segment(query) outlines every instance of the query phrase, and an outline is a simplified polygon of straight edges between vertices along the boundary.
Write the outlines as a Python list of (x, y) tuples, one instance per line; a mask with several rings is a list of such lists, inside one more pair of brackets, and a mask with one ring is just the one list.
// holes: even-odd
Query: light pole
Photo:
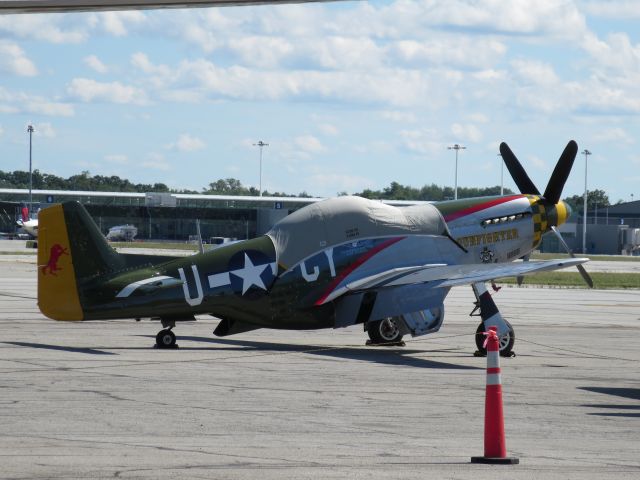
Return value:
[(31, 218), (32, 204), (32, 135), (34, 131), (33, 125), (29, 124), (27, 130), (29, 134), (29, 218)]
[(458, 196), (457, 195), (457, 189), (458, 167), (458, 154), (459, 150), (467, 148), (458, 144), (454, 144), (453, 146), (449, 146), (447, 147), (450, 151), (451, 149), (455, 150), (455, 181), (454, 196), (454, 200), (457, 200)]
[(585, 155), (585, 184), (583, 202), (583, 254), (587, 254), (586, 247), (586, 243), (587, 221), (587, 193), (588, 195), (587, 186), (587, 173), (588, 155), (593, 154), (588, 149), (584, 149), (581, 153)]
[(500, 153), (497, 153), (498, 157), (500, 157), (501, 171), (501, 178), (500, 191), (500, 195), (503, 196), (504, 195), (503, 190), (503, 178), (504, 162)]
[(253, 144), (253, 146), (258, 146), (260, 149), (260, 166), (259, 187), (259, 196), (262, 196), (262, 161), (263, 147), (268, 146), (269, 146), (269, 144), (264, 142), (261, 140), (257, 143)]

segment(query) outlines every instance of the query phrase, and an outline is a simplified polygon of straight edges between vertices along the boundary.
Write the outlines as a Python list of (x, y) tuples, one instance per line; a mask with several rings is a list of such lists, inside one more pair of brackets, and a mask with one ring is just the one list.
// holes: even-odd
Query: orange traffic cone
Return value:
[(499, 342), (496, 326), (491, 326), (488, 331), (483, 334), (487, 336), (484, 346), (487, 350), (487, 373), (485, 407), (484, 446), (484, 457), (471, 457), (471, 463), (498, 464), (518, 464), (520, 459), (513, 457), (507, 457), (506, 452), (502, 395), (501, 376), (499, 361)]

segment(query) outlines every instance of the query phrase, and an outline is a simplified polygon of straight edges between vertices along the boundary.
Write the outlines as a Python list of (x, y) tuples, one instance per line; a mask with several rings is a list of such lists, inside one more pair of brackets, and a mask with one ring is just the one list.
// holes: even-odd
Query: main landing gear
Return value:
[[(482, 319), (476, 331), (475, 340), (477, 350), (474, 355), (479, 356), (486, 356), (487, 351), (484, 345), (485, 337), (483, 333), (487, 331), (490, 326), (497, 326), (499, 331), (504, 332), (499, 337), (500, 356), (509, 357), (515, 356), (513, 349), (515, 341), (515, 334), (512, 325), (502, 317), (497, 307), (490, 294), (483, 283), (471, 284), (476, 298), (475, 307), (470, 315), (475, 316), (479, 315)], [(479, 310), (479, 314), (475, 313)]]
[(401, 325), (399, 317), (389, 317), (382, 320), (367, 323), (367, 331), (370, 338), (366, 345), (389, 346), (404, 346), (405, 344), (402, 340), (403, 334), (401, 330)]
[(179, 347), (176, 343), (176, 335), (172, 332), (171, 328), (167, 328), (160, 331), (156, 336), (156, 348), (165, 349), (174, 349)]
[(176, 336), (172, 331), (175, 326), (175, 319), (171, 318), (164, 318), (160, 318), (164, 329), (159, 332), (156, 336), (156, 343), (155, 347), (161, 349), (177, 349)]
[[(504, 320), (509, 328), (508, 332), (499, 337), (499, 341), (500, 355), (506, 357), (516, 356), (514, 355), (513, 348), (515, 341), (515, 335), (513, 327), (508, 321)], [(476, 331), (475, 340), (477, 349), (476, 356), (486, 356), (487, 352), (486, 347), (484, 347), (485, 337), (483, 333), (487, 331), (484, 322), (480, 322)]]

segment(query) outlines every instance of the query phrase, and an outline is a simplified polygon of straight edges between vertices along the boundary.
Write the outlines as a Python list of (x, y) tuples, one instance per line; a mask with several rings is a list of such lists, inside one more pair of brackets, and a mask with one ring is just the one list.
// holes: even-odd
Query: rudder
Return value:
[(59, 204), (42, 210), (39, 214), (38, 261), (38, 305), (42, 313), (47, 317), (58, 320), (83, 320), (84, 317), (79, 298), (76, 277), (73, 265), (70, 242), (65, 220), (63, 206)]
[(111, 248), (95, 223), (84, 208), (77, 202), (65, 202), (42, 210), (39, 215), (38, 260), (38, 304), (42, 313), (48, 317), (58, 320), (84, 320), (82, 305), (82, 286), (95, 279), (122, 269), (125, 264), (124, 259)]

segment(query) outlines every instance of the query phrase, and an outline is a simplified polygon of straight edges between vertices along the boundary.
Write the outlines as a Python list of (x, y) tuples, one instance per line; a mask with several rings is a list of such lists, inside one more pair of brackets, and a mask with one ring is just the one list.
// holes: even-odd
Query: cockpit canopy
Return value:
[(404, 207), (397, 207), (356, 196), (344, 196), (329, 199), (309, 205), (289, 215), (275, 225), (267, 234), (273, 241), (276, 248), (278, 263), (288, 268), (320, 250), (347, 242), (366, 238), (414, 234), (427, 235), (445, 235), (448, 231), (444, 219), (436, 207), (430, 204), (426, 204)]

